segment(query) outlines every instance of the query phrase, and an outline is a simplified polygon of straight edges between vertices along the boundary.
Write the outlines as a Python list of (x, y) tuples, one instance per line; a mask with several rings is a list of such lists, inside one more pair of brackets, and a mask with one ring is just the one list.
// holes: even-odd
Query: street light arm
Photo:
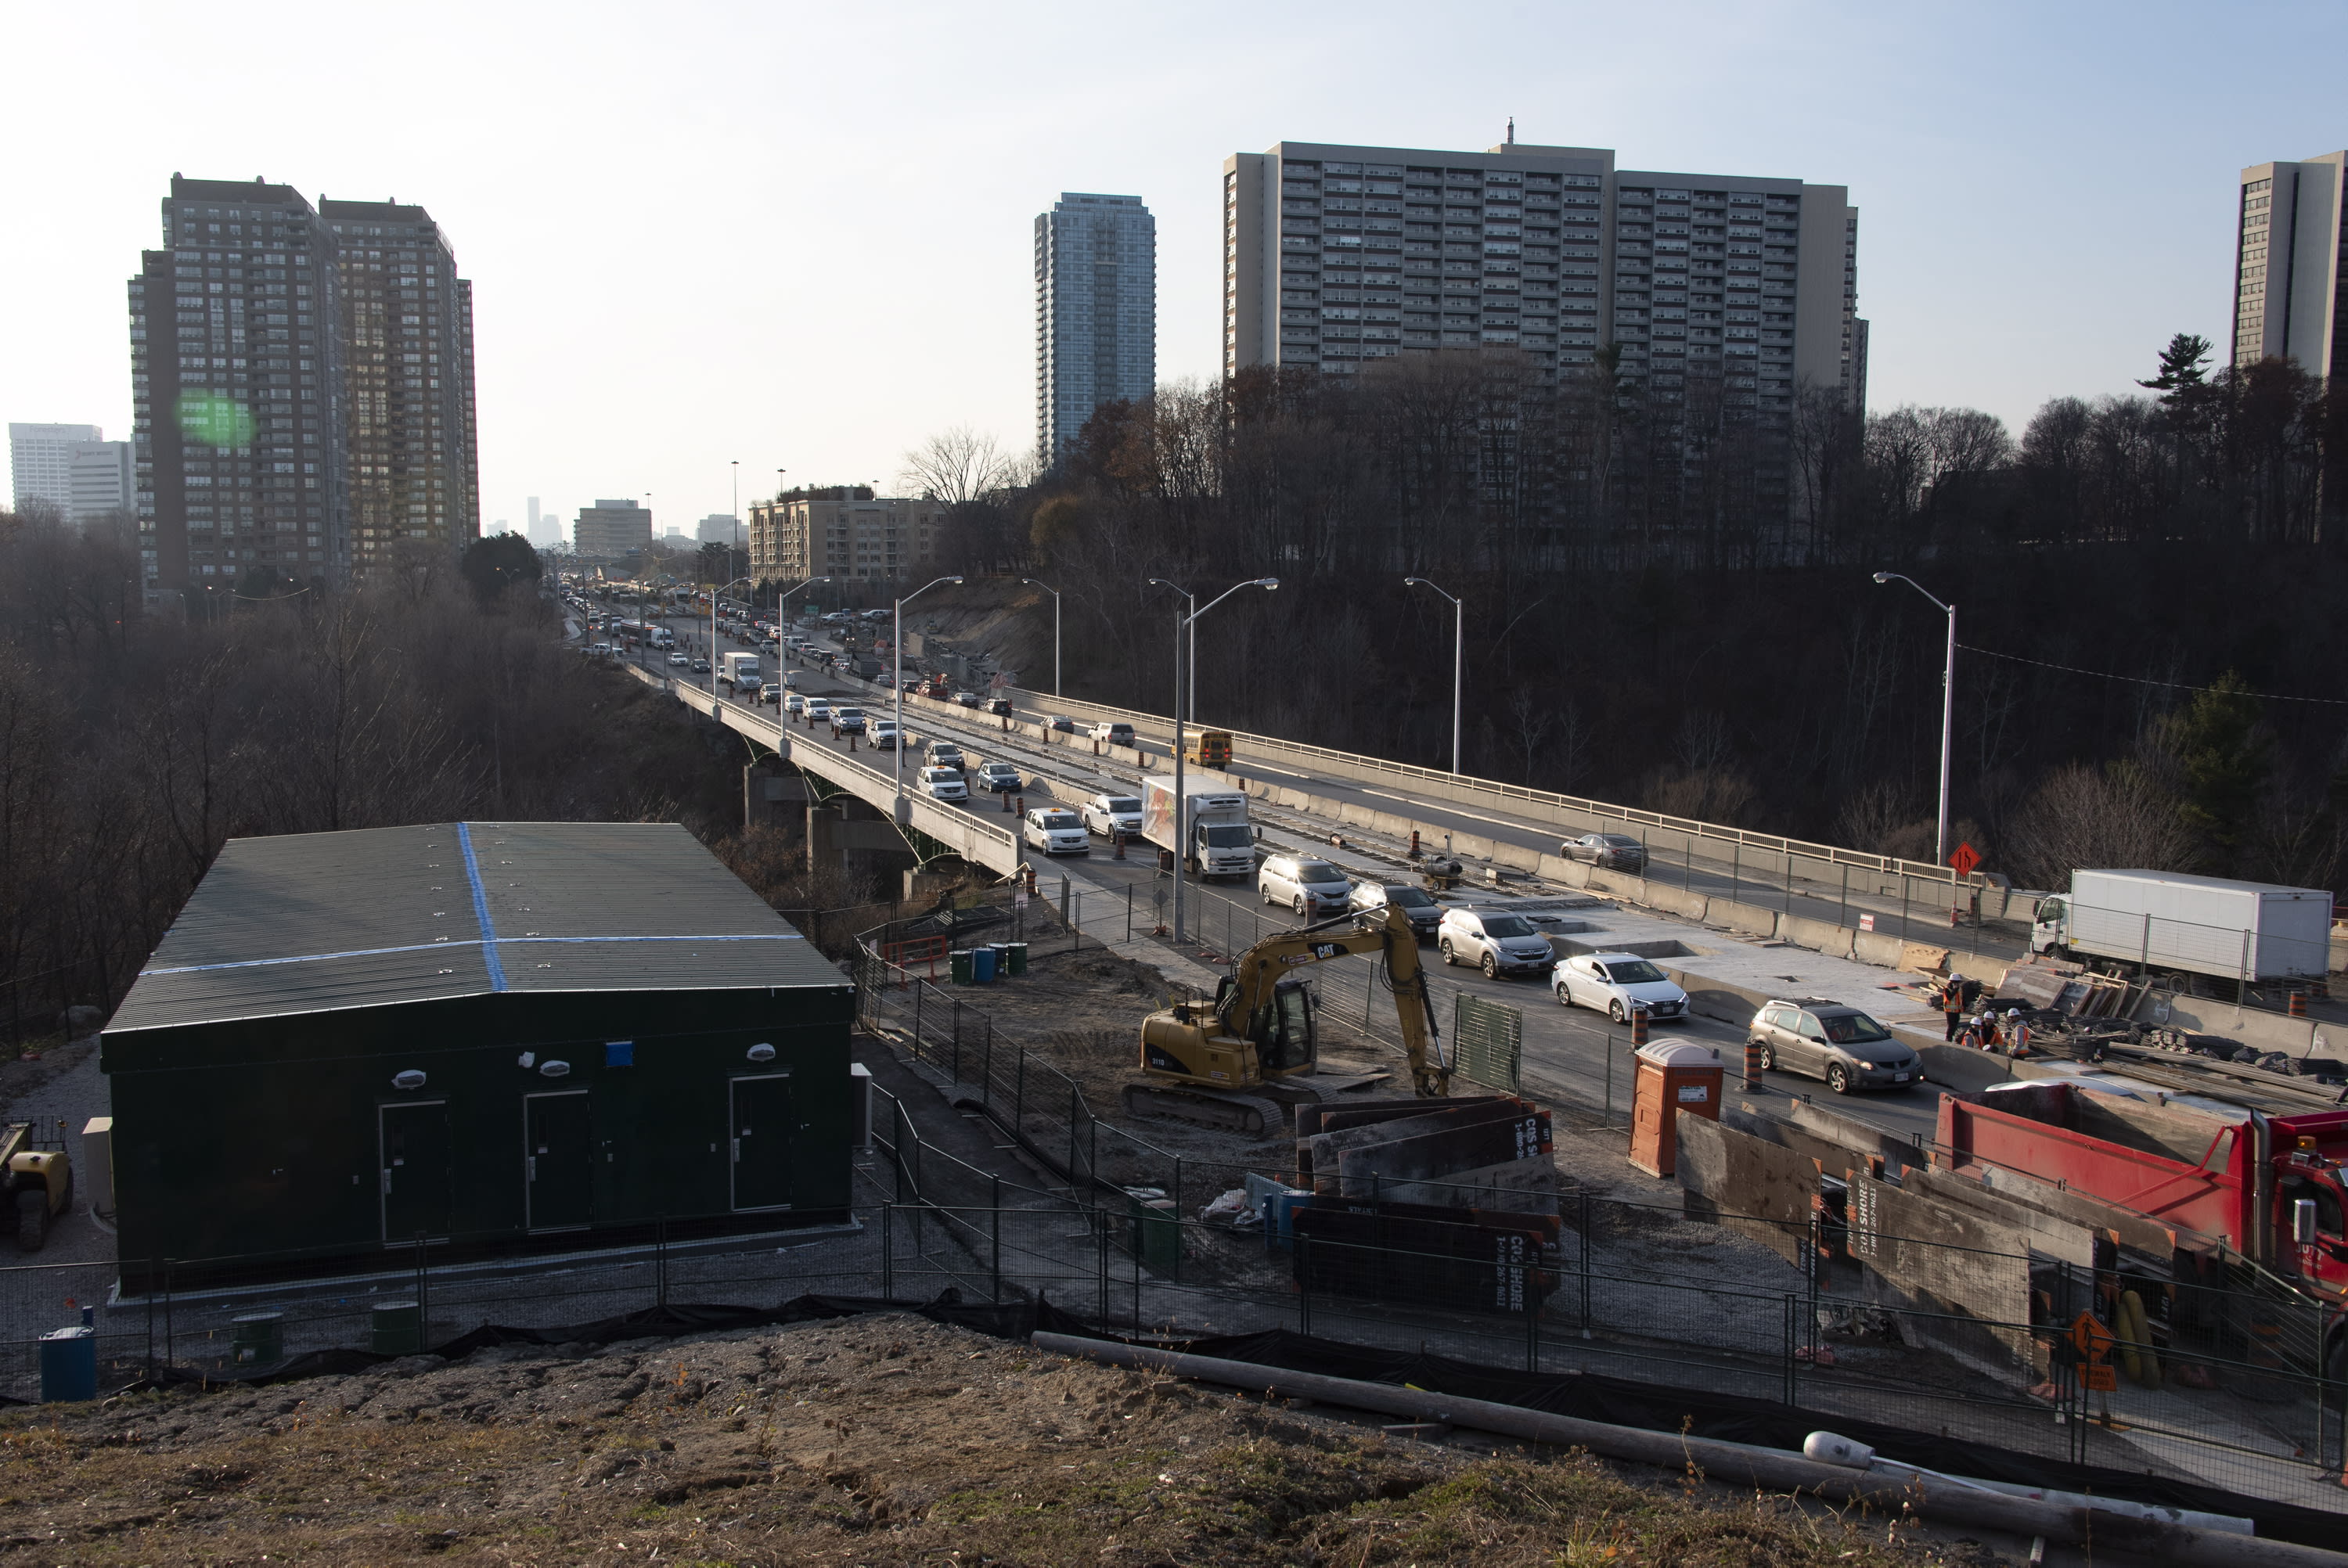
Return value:
[(1873, 579), (1879, 586), (1895, 580), (1906, 583), (1928, 600), (1944, 613), (1953, 613), (1953, 607), (1941, 600), (1912, 579), (1903, 574), (1883, 571), (1873, 573)]
[(1406, 586), (1426, 586), (1457, 607), (1461, 606), (1462, 602), (1461, 599), (1447, 592), (1428, 579), (1416, 577), (1408, 577), (1404, 579)]
[(1272, 591), (1279, 587), (1279, 579), (1275, 578), (1264, 578), (1242, 582), (1235, 585), (1207, 604), (1186, 616), (1185, 623), (1193, 622), (1233, 594), (1246, 588), (1260, 587)]

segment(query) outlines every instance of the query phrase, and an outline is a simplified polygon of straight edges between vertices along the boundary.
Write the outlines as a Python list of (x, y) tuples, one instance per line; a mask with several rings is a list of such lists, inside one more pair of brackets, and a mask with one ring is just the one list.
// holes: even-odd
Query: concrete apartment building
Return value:
[(817, 576), (888, 583), (928, 570), (935, 564), (946, 516), (944, 503), (923, 499), (877, 497), (868, 487), (838, 487), (790, 492), (772, 501), (753, 504), (750, 519), (750, 576), (761, 582), (797, 583)]
[(420, 206), (321, 199), (318, 213), (334, 246), (337, 281), (335, 321), (340, 332), (347, 523), (351, 565), (361, 574), (416, 540), (453, 552), (480, 535), (470, 282), (457, 276), (453, 249), (427, 211)]
[(18, 511), (36, 502), (55, 507), (61, 515), (70, 513), (72, 500), (72, 473), (76, 447), (102, 440), (101, 428), (93, 425), (10, 423), (9, 431), (13, 504)]
[(1035, 219), (1037, 436), (1038, 456), (1048, 465), (1072, 441), (1096, 409), (1107, 402), (1147, 398), (1155, 389), (1155, 220), (1138, 197), (1064, 192), (1051, 210)]
[(729, 514), (710, 514), (700, 520), (695, 528), (695, 538), (699, 543), (718, 543), (738, 547), (745, 542), (745, 527), (738, 518)]
[(1612, 149), (1525, 145), (1510, 141), (1482, 153), (1284, 142), (1262, 154), (1237, 154), (1224, 162), (1224, 368), (1227, 375), (1258, 364), (1349, 374), (1377, 360), (1449, 347), (1512, 346), (1553, 371), (1592, 365), (1601, 344), (1621, 343), (1622, 370), (1666, 398), (1695, 377), (1715, 376), (1763, 408), (1786, 408), (1797, 384), (1838, 387), (1854, 408), (1864, 405), (1865, 323), (1855, 315), (1857, 216), (1844, 188), (1783, 179), (1617, 169)]
[(2348, 373), (2348, 335), (2343, 334), (2342, 251), (2348, 239), (2348, 151), (2337, 151), (2301, 161), (2265, 163), (2241, 170), (2238, 237), (2237, 293), (2231, 363), (2239, 368), (2269, 357), (2292, 360), (2311, 374), (2328, 378)]
[(573, 549), (582, 559), (613, 562), (633, 552), (640, 552), (653, 543), (653, 512), (632, 498), (598, 499), (593, 507), (580, 509), (573, 528)]
[(164, 250), (143, 252), (141, 272), (129, 282), (135, 497), (149, 602), (192, 589), (219, 591), (258, 565), (296, 579), (339, 584), (411, 540), (454, 549), (479, 536), (469, 285), (457, 277), (447, 243), (423, 209), (386, 202), (310, 202), (290, 186), (174, 178), (163, 208)]

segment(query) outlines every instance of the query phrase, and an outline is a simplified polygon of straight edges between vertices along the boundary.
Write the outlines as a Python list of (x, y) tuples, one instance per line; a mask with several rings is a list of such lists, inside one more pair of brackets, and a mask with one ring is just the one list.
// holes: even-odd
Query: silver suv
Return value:
[(1447, 908), (1437, 928), (1438, 944), (1446, 965), (1472, 964), (1491, 979), (1502, 974), (1549, 973), (1556, 959), (1556, 952), (1546, 936), (1523, 916), (1501, 910)]
[(1918, 1081), (1921, 1063), (1913, 1050), (1894, 1038), (1886, 1027), (1860, 1009), (1824, 999), (1771, 999), (1756, 1012), (1748, 1030), (1748, 1043), (1758, 1048), (1764, 1071), (1779, 1070), (1823, 1079), (1835, 1093), (1873, 1087), (1905, 1088)]

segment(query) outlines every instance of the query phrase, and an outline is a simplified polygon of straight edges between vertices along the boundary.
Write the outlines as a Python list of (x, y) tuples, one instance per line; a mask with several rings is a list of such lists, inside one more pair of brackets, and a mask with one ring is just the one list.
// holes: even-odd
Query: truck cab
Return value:
[(2065, 946), (2065, 920), (2066, 910), (2065, 899), (2059, 895), (2040, 899), (2034, 915), (2029, 942), (2029, 950), (2034, 953), (2054, 953)]

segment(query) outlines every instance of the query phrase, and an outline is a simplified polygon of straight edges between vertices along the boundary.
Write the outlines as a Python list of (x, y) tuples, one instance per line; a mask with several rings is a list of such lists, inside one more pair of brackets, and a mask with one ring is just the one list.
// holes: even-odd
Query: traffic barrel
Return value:
[(1631, 1011), (1631, 1032), (1632, 1043), (1634, 1050), (1644, 1046), (1648, 1040), (1648, 1011), (1643, 1006), (1634, 1006)]
[(2294, 1018), (2305, 1018), (2308, 1014), (2308, 997), (2303, 990), (2294, 989), (2288, 994), (2287, 1004), (2288, 1016)]
[(1125, 838), (1121, 830), (1112, 829), (1113, 858), (1118, 860), (1126, 860)]
[(1762, 1048), (1757, 1042), (1748, 1039), (1745, 1047), (1745, 1081), (1748, 1091), (1756, 1090), (1762, 1070)]

